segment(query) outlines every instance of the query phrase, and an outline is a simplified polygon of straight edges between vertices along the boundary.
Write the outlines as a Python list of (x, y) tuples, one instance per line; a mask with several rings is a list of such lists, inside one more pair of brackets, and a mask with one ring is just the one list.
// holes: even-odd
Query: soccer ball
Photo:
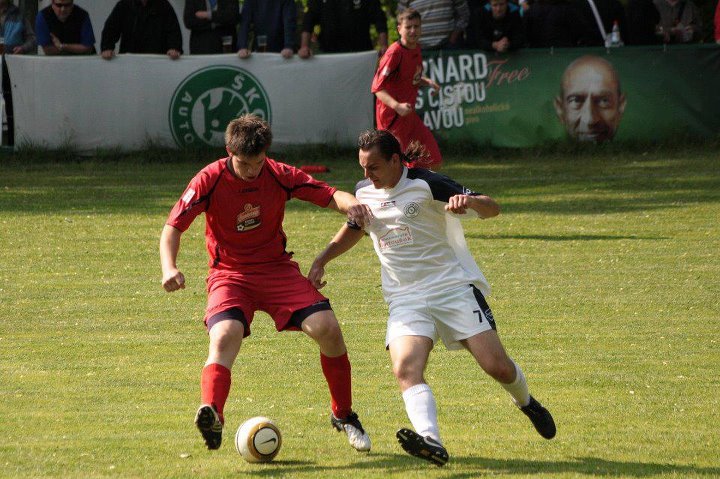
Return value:
[(266, 462), (272, 461), (276, 456), (281, 448), (282, 440), (280, 431), (274, 422), (270, 418), (258, 416), (249, 419), (242, 423), (235, 435), (235, 446), (237, 451), (246, 461), (251, 463)]

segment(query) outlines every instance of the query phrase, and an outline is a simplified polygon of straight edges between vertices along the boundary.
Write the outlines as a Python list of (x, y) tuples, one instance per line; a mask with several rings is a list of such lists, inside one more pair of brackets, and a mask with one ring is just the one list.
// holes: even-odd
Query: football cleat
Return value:
[(519, 409), (528, 417), (539, 434), (546, 439), (552, 439), (556, 434), (556, 427), (551, 413), (530, 395), (530, 403), (527, 405)]
[(449, 455), (446, 449), (437, 441), (428, 436), (424, 438), (414, 431), (406, 428), (403, 428), (397, 431), (396, 436), (400, 445), (408, 454), (428, 461), (438, 466), (443, 466), (449, 461)]
[(371, 441), (368, 435), (362, 426), (356, 413), (352, 412), (345, 418), (340, 420), (331, 413), (331, 425), (338, 431), (344, 431), (347, 435), (350, 445), (358, 451), (369, 451), (371, 447)]
[(213, 406), (204, 404), (199, 407), (199, 408), (196, 414), (195, 423), (198, 429), (201, 433), (208, 449), (212, 450), (219, 449), (222, 439), (222, 433), (223, 425), (217, 412)]

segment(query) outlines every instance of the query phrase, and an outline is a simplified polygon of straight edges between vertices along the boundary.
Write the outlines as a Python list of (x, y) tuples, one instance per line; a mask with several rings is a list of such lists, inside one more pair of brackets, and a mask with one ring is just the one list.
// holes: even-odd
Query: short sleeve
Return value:
[(396, 72), (399, 67), (401, 58), (401, 50), (392, 48), (387, 51), (381, 59), (376, 73), (373, 80), (371, 91), (373, 93), (386, 89), (386, 82), (395, 75)]

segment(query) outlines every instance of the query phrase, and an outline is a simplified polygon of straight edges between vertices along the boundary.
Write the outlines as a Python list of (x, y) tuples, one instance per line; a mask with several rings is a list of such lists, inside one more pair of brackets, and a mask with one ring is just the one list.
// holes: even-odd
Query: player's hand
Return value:
[(292, 57), (294, 52), (293, 53), (293, 49), (289, 48), (285, 48), (280, 51), (282, 58), (288, 59)]
[(470, 208), (470, 202), (472, 201), (472, 197), (468, 195), (456, 195), (449, 198), (448, 203), (445, 207), (445, 211), (448, 211), (457, 214), (466, 214), (468, 208)]
[(373, 217), (372, 211), (368, 205), (364, 204), (359, 204), (349, 207), (347, 214), (348, 220), (354, 223), (363, 228), (369, 225)]
[(168, 57), (172, 59), (172, 60), (176, 60), (180, 58), (181, 54), (179, 50), (173, 49), (169, 49), (167, 52)]
[(247, 58), (251, 55), (250, 50), (246, 48), (241, 48), (237, 53), (238, 57), (242, 59), (246, 59)]
[(413, 111), (413, 107), (411, 104), (407, 103), (398, 103), (397, 108), (396, 106), (395, 111), (401, 116), (406, 116), (412, 112)]
[(172, 292), (181, 289), (185, 289), (185, 279), (183, 274), (177, 269), (172, 270), (163, 275), (162, 284), (163, 288), (168, 292)]
[(325, 271), (323, 266), (318, 261), (314, 261), (308, 273), (307, 278), (316, 289), (322, 289), (327, 283), (326, 281), (322, 281)]

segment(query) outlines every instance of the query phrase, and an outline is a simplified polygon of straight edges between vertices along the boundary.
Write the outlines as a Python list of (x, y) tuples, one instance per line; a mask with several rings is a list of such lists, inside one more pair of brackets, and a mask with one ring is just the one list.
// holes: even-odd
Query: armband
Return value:
[(348, 228), (355, 230), (361, 230), (362, 228), (355, 222), (351, 220), (348, 220), (346, 224), (347, 224)]

